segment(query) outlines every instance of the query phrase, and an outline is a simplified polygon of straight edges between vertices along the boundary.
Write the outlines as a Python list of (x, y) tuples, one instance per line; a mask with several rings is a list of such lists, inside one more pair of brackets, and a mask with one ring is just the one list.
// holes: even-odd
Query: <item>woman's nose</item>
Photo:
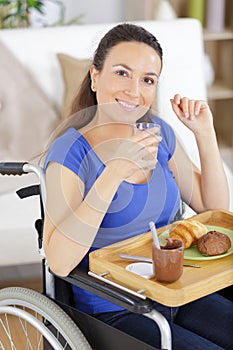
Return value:
[(138, 97), (140, 94), (140, 84), (139, 80), (135, 78), (130, 78), (132, 79), (129, 79), (127, 86), (125, 90), (125, 92), (129, 95), (133, 96), (134, 97)]

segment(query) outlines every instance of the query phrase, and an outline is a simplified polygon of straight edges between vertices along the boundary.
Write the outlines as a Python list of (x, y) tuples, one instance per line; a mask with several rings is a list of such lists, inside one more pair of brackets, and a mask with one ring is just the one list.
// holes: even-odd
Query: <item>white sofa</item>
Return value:
[[(11, 85), (7, 86), (9, 81), (1, 82), (0, 93), (0, 115), (6, 122), (0, 130), (1, 134), (0, 139), (5, 138), (4, 146), (0, 145), (0, 161), (12, 160), (29, 160), (32, 152), (40, 151), (52, 129), (59, 123), (60, 113), (66, 88), (61, 67), (57, 58), (57, 53), (64, 53), (78, 59), (84, 59), (91, 58), (98, 41), (102, 36), (113, 24), (69, 26), (35, 29), (0, 30), (0, 42), (9, 50), (8, 54), (14, 55), (13, 60), (9, 59), (5, 64), (14, 62), (24, 69), (24, 74), (32, 80), (25, 91), (22, 86), (22, 68), (17, 74), (15, 81), (11, 74)], [(193, 19), (179, 19), (165, 22), (151, 21), (136, 22), (155, 34), (164, 49), (164, 67), (158, 88), (157, 101), (157, 108), (158, 114), (172, 125), (191, 158), (198, 164), (197, 150), (193, 135), (175, 117), (171, 109), (169, 99), (177, 92), (193, 98), (206, 99), (206, 90), (205, 86), (202, 32), (199, 22)], [(35, 177), (27, 175), (21, 178), (13, 178), (0, 177), (0, 211), (1, 215), (0, 226), (0, 265), (20, 264), (38, 262), (40, 258), (37, 252), (36, 234), (33, 227), (34, 222), (39, 212), (38, 200), (34, 198), (19, 200), (13, 190), (23, 185), (36, 182)], [(28, 97), (24, 103), (32, 104), (28, 109), (30, 113), (18, 113), (19, 109), (26, 107), (21, 103), (24, 97)], [(231, 188), (231, 198), (233, 198), (232, 182), (233, 177), (231, 171), (226, 167), (227, 174)], [(43, 108), (37, 106), (35, 93), (40, 94), (40, 104), (43, 99)], [(17, 96), (8, 101), (7, 96), (14, 90)], [(4, 113), (7, 108), (11, 108), (8, 119)], [(4, 72), (10, 74), (12, 69), (8, 67)], [(0, 52), (0, 67), (2, 64), (2, 52)], [(5, 147), (2, 155), (1, 151)], [(233, 206), (231, 201), (231, 211)]]

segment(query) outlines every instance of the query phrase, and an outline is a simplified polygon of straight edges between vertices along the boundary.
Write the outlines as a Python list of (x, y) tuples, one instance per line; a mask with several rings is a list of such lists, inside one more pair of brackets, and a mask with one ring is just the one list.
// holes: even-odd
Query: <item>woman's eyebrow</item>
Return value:
[[(128, 66), (125, 64), (117, 64), (112, 66), (115, 68), (118, 67), (122, 67), (130, 71), (132, 71), (132, 69)], [(154, 72), (147, 72), (144, 74), (152, 76), (157, 76), (155, 77), (159, 78), (159, 74), (158, 74)]]

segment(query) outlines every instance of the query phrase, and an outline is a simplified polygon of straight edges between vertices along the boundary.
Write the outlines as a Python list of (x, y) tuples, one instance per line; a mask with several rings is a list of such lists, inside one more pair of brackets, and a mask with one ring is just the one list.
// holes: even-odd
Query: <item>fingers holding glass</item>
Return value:
[(133, 131), (133, 135), (135, 135), (140, 131), (145, 131), (150, 134), (154, 136), (160, 136), (161, 126), (159, 124), (151, 122), (138, 122), (133, 124), (132, 125)]
[(160, 125), (152, 122), (140, 122), (132, 124), (132, 129), (134, 137), (135, 142), (137, 142), (141, 147), (138, 153), (139, 159), (138, 165), (141, 169), (146, 170), (150, 170), (155, 167), (157, 162), (158, 144), (161, 140), (160, 132), (161, 128)]

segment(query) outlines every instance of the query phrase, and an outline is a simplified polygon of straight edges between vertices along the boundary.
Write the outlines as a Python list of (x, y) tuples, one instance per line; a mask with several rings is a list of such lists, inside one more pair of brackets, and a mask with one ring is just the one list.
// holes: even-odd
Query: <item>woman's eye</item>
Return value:
[(127, 76), (127, 72), (123, 70), (120, 70), (116, 71), (116, 74), (120, 76), (126, 77)]
[(145, 79), (144, 77), (144, 82), (147, 84), (152, 85), (156, 84), (155, 83), (154, 79), (147, 77)]

